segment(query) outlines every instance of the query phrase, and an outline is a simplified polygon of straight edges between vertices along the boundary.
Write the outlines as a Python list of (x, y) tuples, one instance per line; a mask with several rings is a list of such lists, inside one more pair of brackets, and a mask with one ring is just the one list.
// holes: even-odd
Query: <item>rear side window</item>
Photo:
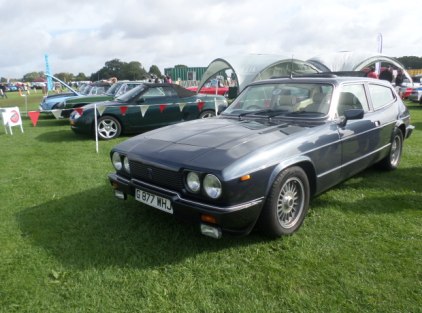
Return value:
[(390, 88), (386, 86), (371, 84), (369, 84), (369, 91), (372, 101), (374, 109), (376, 110), (384, 106), (389, 104), (395, 100), (395, 96), (391, 88)]

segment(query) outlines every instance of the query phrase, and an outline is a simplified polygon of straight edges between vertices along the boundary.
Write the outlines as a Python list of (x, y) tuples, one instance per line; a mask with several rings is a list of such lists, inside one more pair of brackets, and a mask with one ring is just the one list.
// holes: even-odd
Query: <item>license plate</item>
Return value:
[(135, 199), (143, 203), (168, 213), (173, 214), (173, 210), (171, 200), (154, 194), (148, 192), (140, 189), (136, 189), (135, 195)]

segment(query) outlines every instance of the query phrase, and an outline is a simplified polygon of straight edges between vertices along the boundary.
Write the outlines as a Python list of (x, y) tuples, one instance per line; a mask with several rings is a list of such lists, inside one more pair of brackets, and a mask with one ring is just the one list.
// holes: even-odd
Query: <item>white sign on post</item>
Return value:
[(9, 129), (9, 133), (13, 135), (12, 128), (14, 126), (20, 126), (21, 131), (23, 132), (22, 121), (20, 113), (18, 107), (12, 107), (10, 108), (2, 108), (1, 111), (1, 115), (3, 120), (4, 128), (5, 126), (5, 131), (7, 134)]

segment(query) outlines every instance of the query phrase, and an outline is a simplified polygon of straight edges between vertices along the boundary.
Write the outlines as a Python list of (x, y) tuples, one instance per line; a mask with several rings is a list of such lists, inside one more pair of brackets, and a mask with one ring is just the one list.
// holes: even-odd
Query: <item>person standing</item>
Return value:
[(7, 89), (6, 91), (6, 86), (3, 85), (5, 84), (0, 84), (0, 96), (1, 94), (2, 98), (6, 98), (6, 99), (8, 98), (6, 93)]
[(376, 72), (375, 71), (374, 67), (371, 67), (367, 75), (367, 77), (372, 78), (378, 79), (378, 76)]

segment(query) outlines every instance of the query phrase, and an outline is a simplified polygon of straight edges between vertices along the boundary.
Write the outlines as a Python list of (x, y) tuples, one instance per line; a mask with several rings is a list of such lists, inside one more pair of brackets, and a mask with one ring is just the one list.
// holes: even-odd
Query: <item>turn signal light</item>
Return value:
[(246, 181), (251, 179), (251, 176), (248, 174), (243, 176), (241, 178), (240, 176), (240, 181)]
[(201, 217), (201, 221), (214, 224), (217, 224), (217, 219), (213, 216), (212, 215), (202, 214)]

